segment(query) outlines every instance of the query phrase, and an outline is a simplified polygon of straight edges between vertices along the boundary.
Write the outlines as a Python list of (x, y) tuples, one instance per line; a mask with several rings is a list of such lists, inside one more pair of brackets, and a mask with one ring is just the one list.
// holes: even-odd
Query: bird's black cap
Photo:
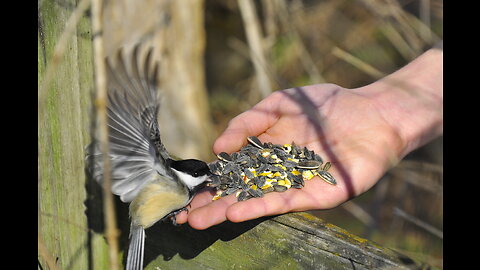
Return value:
[(203, 161), (195, 159), (175, 160), (170, 159), (169, 162), (170, 167), (178, 171), (190, 174), (194, 177), (197, 177), (205, 175), (210, 175), (211, 173), (207, 163), (203, 162)]

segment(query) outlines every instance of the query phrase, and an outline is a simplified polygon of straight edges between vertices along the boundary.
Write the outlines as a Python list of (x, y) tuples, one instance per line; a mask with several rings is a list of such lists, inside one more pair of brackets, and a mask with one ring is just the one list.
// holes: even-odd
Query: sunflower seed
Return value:
[(236, 192), (238, 188), (236, 187), (229, 187), (226, 191), (225, 189), (225, 194), (227, 195), (232, 194)]
[(247, 168), (243, 170), (244, 173), (247, 178), (251, 179), (255, 177), (255, 175), (251, 172), (249, 168)]
[(336, 181), (335, 179), (329, 172), (320, 170), (319, 172), (318, 170), (318, 174), (320, 178), (330, 184), (335, 185), (336, 185)]
[(293, 183), (292, 186), (292, 188), (300, 189), (304, 186), (296, 183)]
[(255, 146), (261, 149), (263, 148), (263, 146), (260, 140), (255, 136), (251, 136), (246, 139)]
[(253, 179), (253, 183), (258, 187), (260, 187), (264, 186), (264, 185), (266, 181), (265, 177), (256, 177)]
[(325, 171), (331, 166), (329, 162), (323, 165), (322, 157), (305, 147), (299, 147), (294, 143), (281, 145), (268, 142), (262, 143), (255, 135), (247, 138), (249, 144), (241, 148), (240, 151), (229, 154), (223, 152), (218, 154), (218, 161), (210, 163), (209, 167), (212, 173), (216, 174), (208, 185), (217, 189), (217, 193), (214, 197), (213, 200), (229, 194), (235, 193), (239, 202), (254, 197), (260, 197), (269, 192), (283, 192), (291, 188), (301, 188), (305, 185), (305, 181), (317, 176), (331, 184), (336, 184), (335, 178)]
[(331, 163), (330, 162), (326, 162), (322, 169), (324, 171), (329, 171), (327, 170), (331, 167)]
[(246, 164), (250, 161), (250, 157), (248, 155), (241, 153), (236, 157), (236, 159), (234, 161), (235, 163), (240, 164)]
[(243, 182), (241, 183), (240, 183), (239, 187), (244, 190), (248, 190), (250, 187), (247, 183)]
[(272, 186), (270, 186), (264, 189), (262, 187), (262, 191), (264, 194), (275, 191), (274, 187)]
[(223, 163), (220, 161), (214, 161), (216, 162), (209, 163), (208, 166), (213, 175), (221, 175), (223, 171), (224, 167), (224, 163)]
[(220, 180), (222, 184), (227, 184), (233, 181), (235, 181), (236, 177), (237, 176), (239, 176), (235, 174), (233, 175), (231, 176), (233, 177), (229, 177), (226, 175), (222, 175), (220, 176)]
[(287, 190), (288, 188), (286, 186), (278, 185), (273, 185), (274, 190), (277, 192), (283, 192)]
[(217, 175), (213, 175), (209, 177), (210, 181), (207, 185), (211, 187), (218, 187), (221, 183), (221, 176)]
[(224, 152), (219, 152), (221, 153), (217, 154), (218, 159), (219, 159), (223, 161), (228, 162), (232, 161), (232, 158), (228, 153)]
[(298, 165), (295, 161), (291, 160), (288, 160), (284, 162), (283, 161), (282, 165), (288, 168), (293, 168), (298, 166)]
[(317, 161), (313, 160), (303, 160), (305, 161), (300, 161), (297, 166), (297, 168), (308, 169), (318, 169), (320, 166), (322, 164)]
[(251, 188), (246, 191), (253, 197), (263, 197), (264, 194), (263, 194), (260, 190)]
[(313, 158), (313, 151), (310, 151), (305, 147), (304, 146), (303, 151), (304, 155), (307, 160), (312, 160)]
[(248, 199), (252, 197), (251, 196), (248, 192), (244, 191), (241, 191), (238, 196), (237, 199), (239, 201), (243, 201)]

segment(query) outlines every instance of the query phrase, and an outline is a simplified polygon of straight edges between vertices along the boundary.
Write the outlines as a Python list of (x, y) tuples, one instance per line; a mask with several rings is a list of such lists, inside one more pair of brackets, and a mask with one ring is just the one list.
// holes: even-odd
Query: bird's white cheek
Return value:
[(198, 177), (194, 177), (189, 174), (175, 170), (173, 171), (177, 174), (181, 181), (191, 189), (197, 186), (207, 180), (208, 176), (206, 175)]

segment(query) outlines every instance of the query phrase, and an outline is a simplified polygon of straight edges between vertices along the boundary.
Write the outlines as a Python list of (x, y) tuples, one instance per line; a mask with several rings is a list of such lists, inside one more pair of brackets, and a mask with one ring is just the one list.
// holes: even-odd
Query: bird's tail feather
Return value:
[(130, 240), (127, 259), (126, 266), (126, 270), (139, 270), (143, 269), (144, 246), (145, 232), (143, 227), (134, 225), (132, 224), (130, 232)]

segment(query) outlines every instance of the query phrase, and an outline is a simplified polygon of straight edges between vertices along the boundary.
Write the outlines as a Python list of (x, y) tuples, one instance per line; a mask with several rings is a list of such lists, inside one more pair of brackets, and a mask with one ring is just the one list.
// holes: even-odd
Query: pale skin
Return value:
[(290, 189), (284, 192), (271, 192), (260, 198), (253, 198), (239, 203), (233, 194), (212, 202), (213, 192), (207, 191), (197, 194), (190, 204), (189, 211), (185, 211), (177, 215), (176, 220), (179, 224), (188, 222), (194, 229), (205, 229), (225, 221), (240, 222), (261, 217), (299, 211), (333, 208), (365, 192), (375, 185), (386, 171), (397, 164), (405, 155), (442, 134), (443, 130), (443, 51), (439, 49), (430, 49), (412, 62), (390, 75), (364, 87), (348, 89), (332, 84), (320, 84), (277, 91), (264, 99), (249, 110), (232, 119), (225, 130), (216, 140), (213, 149), (215, 153), (223, 152), (231, 153), (239, 150), (247, 141), (247, 136), (257, 136), (261, 141), (282, 144), (294, 142), (298, 145), (314, 150), (326, 161), (331, 161), (332, 166), (329, 171), (337, 181), (337, 185), (331, 185), (317, 177), (307, 181), (302, 189)]

